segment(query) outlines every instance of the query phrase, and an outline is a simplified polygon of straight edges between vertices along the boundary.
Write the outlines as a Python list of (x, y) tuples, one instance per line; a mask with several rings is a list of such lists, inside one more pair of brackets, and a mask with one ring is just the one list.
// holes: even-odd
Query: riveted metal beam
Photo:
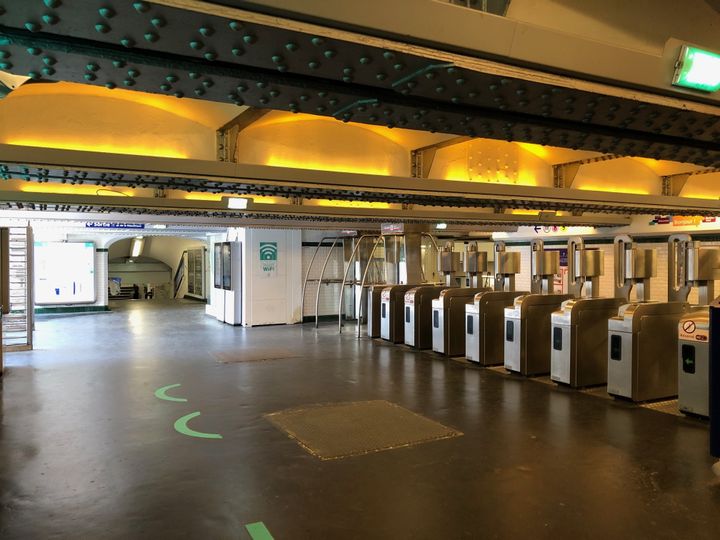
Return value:
[(573, 184), (581, 166), (587, 164), (617, 159), (624, 157), (612, 154), (604, 154), (604, 155), (563, 163), (553, 165), (553, 183), (555, 188), (572, 188)]
[(472, 137), (466, 136), (459, 136), (430, 145), (411, 150), (410, 156), (411, 158), (411, 176), (418, 178), (428, 178), (434, 161), (435, 156), (438, 150), (466, 142), (472, 140)]
[(261, 109), (250, 107), (241, 112), (235, 117), (216, 130), (217, 155), (218, 161), (227, 161), (236, 162), (237, 139), (240, 133), (267, 114), (271, 110), (267, 109)]
[(720, 168), (712, 167), (683, 173), (679, 173), (671, 175), (666, 175), (661, 177), (662, 183), (662, 194), (668, 196), (679, 196), (689, 179), (693, 176), (716, 173), (720, 172)]

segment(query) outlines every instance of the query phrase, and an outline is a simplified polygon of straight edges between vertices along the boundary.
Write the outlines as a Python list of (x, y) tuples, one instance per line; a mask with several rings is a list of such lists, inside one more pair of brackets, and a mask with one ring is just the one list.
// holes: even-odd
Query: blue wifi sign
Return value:
[(278, 253), (277, 242), (259, 242), (259, 257), (262, 267), (263, 272), (275, 272)]

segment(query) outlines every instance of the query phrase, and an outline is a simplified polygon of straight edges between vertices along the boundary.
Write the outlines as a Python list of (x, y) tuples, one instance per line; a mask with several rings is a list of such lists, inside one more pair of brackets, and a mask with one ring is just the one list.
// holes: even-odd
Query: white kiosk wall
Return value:
[(34, 249), (34, 286), (35, 304), (40, 305), (71, 304), (93, 304), (96, 300), (95, 267), (95, 245), (91, 242), (34, 242)]

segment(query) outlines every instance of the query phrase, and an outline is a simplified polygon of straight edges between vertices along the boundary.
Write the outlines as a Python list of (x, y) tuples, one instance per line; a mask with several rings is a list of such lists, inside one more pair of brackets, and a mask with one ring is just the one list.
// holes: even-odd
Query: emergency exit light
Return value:
[(720, 88), (720, 54), (707, 51), (694, 47), (684, 45), (681, 49), (680, 56), (676, 64), (675, 73), (673, 79), (673, 85), (709, 92), (717, 92)]

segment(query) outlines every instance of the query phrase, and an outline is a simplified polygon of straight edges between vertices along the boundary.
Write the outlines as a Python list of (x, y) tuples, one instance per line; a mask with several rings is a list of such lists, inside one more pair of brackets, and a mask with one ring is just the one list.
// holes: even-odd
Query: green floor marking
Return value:
[(187, 426), (188, 422), (202, 413), (198, 411), (186, 415), (176, 420), (174, 424), (174, 429), (178, 432), (185, 435), (193, 437), (211, 439), (222, 439), (222, 435), (213, 433), (206, 433), (195, 431)]
[(182, 386), (180, 383), (176, 383), (159, 388), (154, 392), (155, 397), (159, 399), (174, 402), (187, 402), (187, 398), (181, 398), (169, 396), (165, 393), (169, 390), (175, 388)]
[(246, 524), (245, 527), (248, 532), (253, 540), (274, 540), (272, 536), (266, 527), (263, 522), (256, 522), (254, 523)]

